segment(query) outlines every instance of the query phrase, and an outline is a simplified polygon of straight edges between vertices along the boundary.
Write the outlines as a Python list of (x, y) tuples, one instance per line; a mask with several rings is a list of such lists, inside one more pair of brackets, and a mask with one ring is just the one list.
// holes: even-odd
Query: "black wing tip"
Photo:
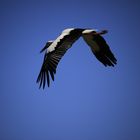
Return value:
[(41, 53), (45, 52), (44, 51), (43, 48), (40, 52)]
[(52, 39), (51, 41), (48, 41), (45, 45), (40, 52), (41, 53), (45, 51), (46, 49), (47, 51), (47, 48), (53, 43)]
[(40, 53), (43, 53), (47, 48), (45, 45), (44, 48), (43, 47), (40, 51)]
[[(50, 77), (54, 82), (55, 77), (54, 76), (56, 73), (56, 64), (53, 60), (53, 62), (51, 61), (48, 63), (43, 62), (43, 64), (37, 79), (36, 82), (37, 83), (39, 84), (39, 89), (42, 88), (44, 89), (47, 83), (48, 87), (50, 87)], [(45, 53), (44, 60), (45, 62), (46, 56), (47, 54)]]
[(117, 66), (117, 60), (115, 61), (108, 58), (104, 58), (106, 59), (102, 58), (104, 59), (100, 61), (101, 63), (105, 65), (105, 67), (115, 67), (116, 64)]
[(105, 34), (108, 33), (108, 30), (104, 29), (106, 30), (103, 30), (102, 29), (101, 34)]
[(47, 77), (47, 83), (49, 88), (50, 84), (49, 74), (48, 73), (47, 75), (48, 71), (47, 72), (43, 70), (41, 70), (37, 78), (36, 83), (39, 84), (39, 89), (43, 88), (42, 89), (44, 90), (45, 89), (46, 81), (46, 75)]
[(103, 35), (109, 32), (107, 31), (109, 30), (100, 30), (102, 31), (97, 32), (99, 31), (95, 32), (97, 31), (93, 31), (94, 35)]
[(113, 67), (117, 64), (117, 60), (112, 53), (112, 55), (106, 55), (105, 53), (99, 52), (98, 53), (94, 53), (96, 57), (105, 67), (110, 66), (108, 67)]

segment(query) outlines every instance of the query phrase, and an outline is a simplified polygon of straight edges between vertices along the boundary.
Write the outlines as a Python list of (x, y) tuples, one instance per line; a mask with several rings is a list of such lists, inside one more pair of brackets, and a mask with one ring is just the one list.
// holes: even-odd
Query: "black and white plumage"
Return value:
[(83, 32), (83, 37), (84, 39), (91, 49), (96, 58), (103, 64), (106, 66), (114, 66), (114, 63), (115, 65), (117, 61), (110, 49), (108, 45), (105, 40), (101, 35), (107, 33), (107, 31), (106, 30), (100, 31), (102, 32), (97, 32), (93, 30), (86, 30), (84, 31)]
[(72, 45), (72, 44), (82, 36), (85, 41), (88, 45), (93, 53), (100, 62), (106, 66), (114, 66), (117, 62), (116, 58), (114, 56), (105, 40), (101, 35), (107, 33), (107, 31), (105, 30), (98, 32), (94, 30), (89, 29), (72, 28), (68, 29), (65, 29), (56, 40), (52, 41), (48, 41), (45, 46), (41, 51), (41, 52), (46, 51), (44, 56), (44, 60), (39, 74), (37, 79), (37, 83), (39, 83), (41, 88), (42, 85), (44, 90), (44, 88), (47, 80), (48, 86), (49, 88), (50, 83), (50, 75), (52, 79), (54, 82), (54, 74), (56, 73), (56, 69), (59, 62), (66, 52)]

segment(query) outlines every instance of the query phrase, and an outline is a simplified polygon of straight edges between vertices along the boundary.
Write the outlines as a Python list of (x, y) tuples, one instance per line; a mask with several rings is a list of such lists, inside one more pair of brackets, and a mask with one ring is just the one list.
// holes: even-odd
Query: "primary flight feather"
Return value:
[(59, 62), (64, 55), (67, 51), (72, 45), (72, 44), (82, 36), (83, 38), (90, 48), (92, 52), (95, 56), (103, 65), (108, 66), (114, 66), (117, 62), (117, 61), (114, 55), (111, 51), (108, 45), (105, 40), (101, 35), (102, 35), (108, 32), (105, 30), (98, 32), (94, 30), (90, 29), (72, 28), (68, 29), (65, 29), (56, 40), (52, 41), (48, 41), (45, 46), (41, 51), (41, 52), (45, 51), (45, 53), (43, 63), (39, 74), (37, 80), (37, 84), (38, 82), (40, 86), (39, 87), (43, 86), (43, 90), (45, 88), (46, 80), (49, 88), (50, 82), (50, 76), (54, 82), (54, 74), (56, 73), (56, 69)]

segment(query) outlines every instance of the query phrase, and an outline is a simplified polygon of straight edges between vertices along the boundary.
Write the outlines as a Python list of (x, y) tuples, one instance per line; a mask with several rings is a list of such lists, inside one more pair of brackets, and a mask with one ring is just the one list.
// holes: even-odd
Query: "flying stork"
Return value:
[(54, 82), (54, 74), (56, 73), (56, 69), (59, 62), (64, 55), (67, 51), (68, 49), (72, 47), (72, 44), (82, 36), (85, 41), (90, 48), (92, 52), (99, 61), (105, 66), (113, 66), (113, 68), (116, 63), (117, 65), (117, 60), (114, 55), (111, 51), (108, 45), (105, 40), (102, 36), (103, 34), (107, 33), (107, 30), (103, 30), (99, 32), (95, 31), (97, 30), (90, 29), (72, 28), (68, 28), (70, 29), (65, 29), (60, 35), (56, 40), (52, 40), (47, 42), (45, 46), (40, 52), (45, 52), (43, 63), (39, 74), (37, 79), (37, 83), (41, 84), (40, 85), (39, 87), (43, 87), (44, 90), (46, 82), (47, 79), (48, 88), (50, 84), (50, 75), (52, 79)]

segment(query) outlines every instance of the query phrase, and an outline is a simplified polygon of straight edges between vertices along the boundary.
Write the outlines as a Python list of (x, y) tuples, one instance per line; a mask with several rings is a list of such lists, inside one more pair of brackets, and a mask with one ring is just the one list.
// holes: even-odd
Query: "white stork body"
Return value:
[(93, 53), (99, 61), (105, 65), (106, 66), (114, 66), (114, 63), (115, 65), (117, 61), (106, 42), (102, 36), (100, 35), (107, 33), (106, 29), (100, 32), (96, 32), (95, 30), (87, 29), (73, 28), (69, 28), (71, 29), (65, 29), (56, 40), (52, 41), (48, 41), (45, 46), (41, 51), (42, 52), (46, 50), (47, 49), (46, 53), (45, 54), (44, 59), (39, 75), (37, 79), (37, 83), (40, 83), (40, 88), (43, 84), (43, 88), (45, 87), (46, 81), (46, 79), (49, 87), (50, 83), (50, 75), (53, 81), (54, 79), (54, 74), (56, 73), (56, 69), (58, 64), (60, 60), (66, 52), (72, 45), (72, 44), (82, 36), (85, 41), (91, 49)]

